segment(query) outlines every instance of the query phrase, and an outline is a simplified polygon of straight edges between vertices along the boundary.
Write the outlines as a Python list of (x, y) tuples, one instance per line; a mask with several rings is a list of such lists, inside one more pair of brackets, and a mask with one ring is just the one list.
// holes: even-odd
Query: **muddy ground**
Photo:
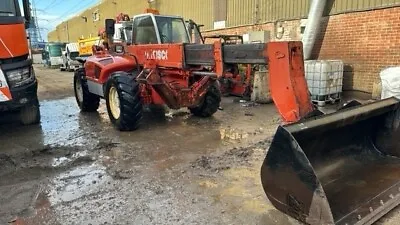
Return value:
[[(103, 101), (98, 113), (80, 113), (73, 96), (72, 85), (72, 73), (50, 70), (37, 66), (36, 71), (39, 81), (39, 97), (41, 101), (42, 120), (40, 125), (23, 127), (19, 125), (14, 115), (2, 114), (0, 128), (0, 224), (185, 224), (298, 224), (297, 222), (278, 211), (270, 204), (262, 189), (259, 170), (273, 135), (280, 120), (273, 105), (255, 105), (239, 102), (237, 98), (223, 98), (222, 109), (211, 118), (204, 119), (193, 117), (185, 110), (170, 112), (146, 112), (143, 125), (139, 130), (132, 132), (118, 132), (110, 124)], [(399, 224), (400, 213), (397, 208), (380, 220), (377, 224)]]

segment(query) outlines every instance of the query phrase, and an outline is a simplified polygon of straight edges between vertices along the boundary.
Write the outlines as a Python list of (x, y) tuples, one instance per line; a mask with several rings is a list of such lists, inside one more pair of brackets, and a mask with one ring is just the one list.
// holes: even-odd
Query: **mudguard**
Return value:
[(118, 71), (130, 72), (136, 68), (136, 63), (133, 57), (126, 55), (111, 55), (106, 52), (91, 56), (86, 59), (85, 64), (86, 77), (96, 82), (97, 83), (104, 84), (108, 79), (111, 74)]

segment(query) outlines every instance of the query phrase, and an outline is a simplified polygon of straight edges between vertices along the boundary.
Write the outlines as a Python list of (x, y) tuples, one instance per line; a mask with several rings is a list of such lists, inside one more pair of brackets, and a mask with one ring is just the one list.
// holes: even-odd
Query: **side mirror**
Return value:
[(113, 36), (115, 32), (115, 20), (113, 19), (106, 19), (105, 22), (105, 31), (108, 37), (109, 36)]
[(29, 0), (22, 0), (24, 16), (25, 20), (25, 27), (29, 27), (29, 25), (31, 21), (31, 13)]

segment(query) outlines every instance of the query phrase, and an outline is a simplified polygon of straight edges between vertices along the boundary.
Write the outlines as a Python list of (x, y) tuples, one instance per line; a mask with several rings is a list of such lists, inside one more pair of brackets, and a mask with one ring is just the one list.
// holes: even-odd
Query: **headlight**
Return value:
[(80, 64), (78, 61), (72, 61), (71, 60), (70, 65), (77, 66)]
[(34, 76), (32, 72), (31, 74), (31, 70), (30, 67), (25, 67), (27, 68), (22, 68), (6, 72), (6, 73), (8, 80), (9, 83), (11, 87), (16, 87), (21, 86), (28, 83), (32, 82), (34, 80)]

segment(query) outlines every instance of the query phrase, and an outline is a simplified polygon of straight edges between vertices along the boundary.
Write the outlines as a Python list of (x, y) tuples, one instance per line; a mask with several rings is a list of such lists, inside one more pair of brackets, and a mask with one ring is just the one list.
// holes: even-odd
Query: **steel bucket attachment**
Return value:
[(278, 127), (261, 169), (261, 178), (264, 190), (272, 204), (281, 211), (300, 221), (309, 224), (371, 224), (400, 203), (400, 117), (399, 100), (391, 98), (369, 104), (345, 109), (335, 113), (312, 118), (292, 124)]

